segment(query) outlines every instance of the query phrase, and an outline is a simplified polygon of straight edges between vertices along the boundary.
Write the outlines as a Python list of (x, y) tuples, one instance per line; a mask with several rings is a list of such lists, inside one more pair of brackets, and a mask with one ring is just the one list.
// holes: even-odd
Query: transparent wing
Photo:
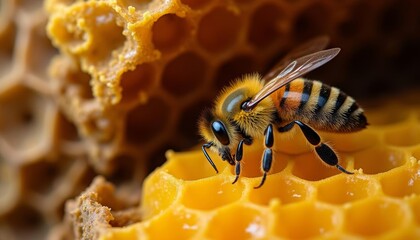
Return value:
[(262, 79), (266, 83), (271, 80), (276, 76), (289, 64), (294, 60), (306, 55), (312, 54), (325, 49), (329, 42), (329, 36), (319, 36), (308, 41), (302, 44), (295, 48), (291, 51), (276, 64)]
[(283, 69), (277, 70), (276, 68), (274, 71), (279, 73), (272, 78), (249, 102), (247, 102), (244, 108), (249, 110), (253, 108), (262, 100), (286, 84), (310, 71), (311, 71), (321, 66), (329, 61), (335, 57), (339, 52), (341, 48), (332, 48), (304, 56), (295, 60), (290, 63)]

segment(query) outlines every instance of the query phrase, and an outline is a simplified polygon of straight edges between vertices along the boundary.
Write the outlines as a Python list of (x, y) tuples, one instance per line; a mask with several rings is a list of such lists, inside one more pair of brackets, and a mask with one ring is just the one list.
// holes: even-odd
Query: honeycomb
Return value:
[[(184, 150), (197, 144), (199, 139), (196, 129), (196, 120), (203, 107), (209, 106), (219, 89), (237, 76), (254, 71), (264, 72), (280, 57), (299, 43), (321, 34), (330, 35), (331, 45), (343, 48), (340, 55), (326, 67), (313, 72), (310, 76), (341, 88), (358, 99), (418, 86), (419, 73), (417, 69), (419, 50), (420, 6), (416, 0), (365, 1), (349, 0), (344, 1), (230, 0), (104, 0), (100, 1), (64, 0), (1, 0), (0, 5), (0, 174), (0, 239), (67, 239), (79, 219), (70, 216), (81, 206), (91, 209), (84, 203), (97, 202), (103, 206), (101, 213), (106, 218), (98, 223), (115, 227), (125, 226), (139, 220), (138, 208), (142, 182), (146, 174), (164, 161), (164, 153), (167, 149)], [(297, 143), (282, 145), (285, 154), (304, 152), (306, 145), (300, 139)], [(383, 138), (392, 143), (411, 143), (414, 139), (402, 137), (396, 129)], [(69, 201), (87, 188), (96, 175), (101, 175), (113, 186), (101, 187), (105, 180), (98, 180), (82, 194), (86, 198)], [(334, 142), (336, 148), (345, 149), (358, 139)], [(259, 173), (254, 170), (245, 170), (245, 177), (257, 177)], [(389, 109), (391, 118), (402, 121), (406, 116), (397, 116)], [(317, 180), (315, 173), (302, 171), (297, 176), (308, 175)], [(88, 237), (99, 237), (103, 232), (93, 230)], [(99, 198), (92, 191), (106, 198), (113, 196), (109, 202)], [(330, 172), (319, 168), (323, 176), (329, 176)], [(403, 129), (407, 135), (414, 134), (410, 129)], [(388, 150), (378, 150), (380, 154), (387, 155)], [(389, 170), (394, 165), (385, 165), (384, 169)], [(84, 237), (83, 231), (74, 237)], [(362, 164), (358, 168), (368, 169)]]
[[(346, 175), (321, 163), (299, 132), (295, 131), (293, 139), (277, 134), (275, 153), (274, 166), (264, 186), (258, 190), (253, 188), (259, 184), (261, 176), (260, 160), (265, 146), (256, 143), (244, 149), (243, 174), (237, 184), (231, 184), (235, 177), (234, 168), (213, 154), (212, 158), (220, 170), (220, 174), (215, 174), (214, 170), (208, 163), (201, 150), (194, 150), (182, 152), (167, 151), (168, 161), (149, 175), (145, 181), (142, 196), (142, 204), (138, 210), (142, 215), (142, 221), (120, 227), (103, 217), (96, 216), (97, 209), (107, 207), (103, 201), (93, 201), (98, 207), (80, 208), (84, 215), (83, 220), (105, 221), (108, 225), (95, 228), (97, 239), (106, 240), (133, 239), (308, 239), (353, 239), (368, 238), (391, 239), (420, 239), (420, 97), (416, 103), (410, 106), (389, 103), (387, 108), (366, 111), (372, 124), (366, 131), (350, 134), (323, 134), (324, 139), (332, 144), (341, 157), (340, 161), (347, 169), (356, 171), (355, 175)], [(112, 211), (108, 209), (108, 213), (114, 222), (119, 216), (113, 218)], [(99, 186), (109, 184), (104, 182), (99, 183), (99, 179), (94, 183)], [(92, 190), (84, 195), (97, 193)], [(290, 150), (289, 145), (298, 146)]]

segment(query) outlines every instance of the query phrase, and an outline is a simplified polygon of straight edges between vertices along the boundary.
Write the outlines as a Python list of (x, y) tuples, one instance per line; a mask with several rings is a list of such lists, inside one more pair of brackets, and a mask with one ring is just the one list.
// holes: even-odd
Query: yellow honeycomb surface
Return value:
[[(420, 33), (420, 5), (417, 0), (332, 1), (328, 0), (32, 0), (0, 0), (0, 239), (69, 239), (85, 236), (83, 231), (74, 232), (69, 226), (83, 226), (84, 220), (77, 218), (77, 213), (89, 213), (89, 209), (103, 206), (98, 213), (104, 218), (97, 221), (105, 228), (126, 226), (138, 221), (143, 215), (138, 209), (144, 177), (163, 162), (166, 149), (185, 150), (199, 143), (196, 125), (197, 118), (204, 106), (209, 106), (220, 88), (239, 75), (257, 71), (263, 73), (280, 57), (295, 46), (315, 36), (326, 35), (331, 36), (331, 47), (342, 47), (340, 55), (325, 67), (307, 75), (341, 88), (356, 98), (394, 92), (398, 89), (418, 86), (420, 75), (418, 68)], [(320, 180), (320, 176), (302, 166), (314, 167), (324, 177), (337, 173), (318, 164), (317, 160), (306, 163), (305, 158), (312, 157), (304, 141), (297, 134), (296, 143), (286, 142), (278, 146), (285, 159), (296, 156), (294, 175), (310, 181)], [(363, 168), (366, 175), (393, 169), (393, 164), (376, 165), (357, 160), (376, 154), (387, 157), (392, 151), (383, 145), (378, 145), (374, 152), (356, 152), (354, 169)], [(402, 147), (416, 141), (411, 128), (396, 129), (381, 137), (382, 141)], [(348, 138), (344, 141), (330, 141), (345, 154), (367, 148), (377, 137), (362, 135), (366, 140), (360, 144), (358, 138)], [(392, 119), (396, 122), (407, 120), (408, 112), (397, 116), (391, 107), (386, 119)], [(253, 168), (244, 168), (244, 177), (260, 177), (257, 161)], [(290, 169), (290, 160), (279, 160), (274, 167), (274, 172)], [(102, 176), (115, 187), (107, 187), (103, 180), (96, 180), (90, 188), (86, 189), (97, 174)], [(198, 211), (210, 211), (228, 200), (222, 199)], [(144, 223), (156, 217), (157, 210), (145, 210), (148, 216)], [(194, 174), (201, 179), (203, 170), (184, 172), (186, 178)], [(253, 196), (254, 201), (267, 205), (268, 199)], [(396, 163), (406, 163), (406, 156), (396, 155)], [(169, 208), (172, 202), (163, 195), (159, 195), (163, 202)], [(168, 181), (167, 191), (175, 191), (179, 188)], [(92, 230), (90, 237), (99, 237), (104, 232)], [(305, 184), (296, 186), (299, 195), (304, 193)], [(390, 123), (378, 117), (374, 122), (381, 124)], [(184, 199), (185, 203), (197, 207), (197, 203)], [(248, 148), (250, 156), (261, 157)], [(169, 211), (165, 218), (170, 219), (174, 214)], [(200, 220), (193, 214), (190, 222)], [(234, 193), (231, 198), (243, 199)], [(243, 181), (237, 187), (245, 186)], [(419, 204), (412, 205), (419, 210)]]
[[(338, 151), (342, 165), (348, 169), (357, 172), (353, 175), (346, 175), (333, 168), (323, 165), (303, 139), (299, 131), (295, 131), (288, 136), (276, 135), (274, 166), (271, 171), (264, 186), (258, 190), (253, 188), (259, 184), (261, 175), (260, 168), (260, 161), (264, 146), (256, 141), (244, 150), (243, 173), (237, 184), (231, 184), (235, 177), (233, 169), (215, 155), (211, 155), (221, 173), (216, 174), (203, 155), (200, 149), (176, 153), (172, 151), (167, 152), (168, 161), (148, 176), (144, 184), (142, 196), (142, 203), (138, 210), (143, 217), (140, 222), (119, 227), (114, 225), (96, 228), (98, 238), (104, 240), (141, 239), (300, 239), (304, 238), (325, 239), (346, 239), (369, 238), (394, 239), (420, 239), (420, 98), (417, 97), (417, 104), (397, 105), (389, 101), (386, 108), (366, 111), (371, 124), (367, 130), (352, 134), (323, 134), (324, 139)], [(95, 219), (91, 214), (97, 207), (83, 212)]]

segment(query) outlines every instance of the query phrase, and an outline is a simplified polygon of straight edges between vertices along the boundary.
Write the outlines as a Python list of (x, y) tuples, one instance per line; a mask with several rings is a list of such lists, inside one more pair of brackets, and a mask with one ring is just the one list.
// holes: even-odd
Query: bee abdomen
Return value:
[(319, 130), (338, 132), (350, 132), (359, 130), (366, 127), (367, 121), (363, 111), (351, 96), (349, 96), (335, 87), (331, 87), (318, 81), (313, 81), (302, 79), (296, 79), (277, 91), (274, 98), (280, 119), (284, 122), (289, 122), (295, 120), (299, 120), (304, 122)]

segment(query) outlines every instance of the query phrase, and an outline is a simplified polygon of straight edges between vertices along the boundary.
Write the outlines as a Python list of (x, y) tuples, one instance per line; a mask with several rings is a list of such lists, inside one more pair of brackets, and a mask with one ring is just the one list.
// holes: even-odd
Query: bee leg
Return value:
[(239, 178), (241, 169), (240, 162), (242, 160), (243, 154), (243, 144), (249, 145), (252, 143), (252, 139), (248, 138), (245, 138), (241, 140), (238, 145), (235, 156), (236, 163), (235, 164), (235, 172), (236, 176), (233, 182), (231, 183), (233, 184), (237, 182)]
[(213, 143), (211, 142), (209, 142), (202, 145), (202, 150), (208, 161), (214, 169), (216, 172), (217, 174), (218, 172), (218, 170), (216, 166), (208, 154), (206, 150), (207, 147), (207, 149), (213, 146)]
[(266, 179), (267, 174), (271, 168), (272, 160), (272, 151), (271, 147), (273, 146), (274, 142), (274, 137), (273, 128), (271, 124), (267, 126), (267, 127), (264, 134), (265, 134), (265, 148), (262, 160), (262, 164), (263, 176), (259, 185), (253, 188), (257, 189), (261, 187), (264, 183)]
[(235, 172), (236, 176), (232, 184), (236, 183), (238, 181), (241, 169), (240, 162), (242, 160), (243, 152), (243, 146), (244, 140), (242, 139), (239, 143), (236, 151), (235, 158), (236, 162), (235, 163)]
[(284, 126), (279, 128), (279, 132), (284, 132), (288, 131), (296, 124), (299, 126), (307, 140), (314, 146), (317, 154), (321, 159), (325, 163), (331, 166), (335, 166), (339, 170), (344, 173), (349, 174), (354, 174), (348, 171), (338, 164), (338, 158), (335, 152), (326, 144), (321, 142), (321, 139), (317, 132), (307, 125), (299, 121), (294, 121)]

